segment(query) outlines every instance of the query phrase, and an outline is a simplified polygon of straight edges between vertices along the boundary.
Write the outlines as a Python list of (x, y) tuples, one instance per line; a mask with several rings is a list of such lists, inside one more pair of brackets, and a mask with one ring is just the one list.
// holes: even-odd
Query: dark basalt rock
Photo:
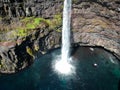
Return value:
[[(61, 34), (55, 31), (48, 32), (48, 29), (44, 29), (46, 30), (36, 30), (31, 34), (28, 36), (23, 40), (24, 39), (19, 39), (15, 42), (9, 42), (9, 41), (2, 43), (0, 43), (0, 72), (3, 73), (14, 73), (20, 70), (25, 68), (26, 67), (31, 65), (36, 57), (34, 56), (39, 50), (39, 54), (44, 54), (49, 50), (55, 48), (60, 47)], [(27, 49), (26, 47), (28, 47), (28, 51)]]
[[(73, 0), (72, 13), (72, 24), (71, 30), (72, 28), (72, 40), (71, 40), (73, 44), (77, 44), (81, 46), (97, 46), (102, 47), (111, 52), (115, 55), (120, 59), (120, 29), (119, 31), (120, 25), (120, 4), (119, 0)], [(2, 40), (5, 42), (0, 42), (0, 72), (3, 73), (14, 73), (30, 65), (33, 61), (35, 57), (34, 55), (37, 53), (43, 54), (49, 50), (55, 48), (60, 47), (61, 43), (61, 33), (54, 30), (50, 31), (48, 27), (43, 28), (45, 29), (37, 28), (35, 30), (31, 30), (31, 31), (27, 36), (20, 38), (22, 37), (10, 37), (11, 33), (15, 31), (3, 32), (3, 28), (0, 28), (1, 29), (0, 36), (0, 40)], [(0, 24), (4, 24), (8, 25), (14, 22), (19, 25), (19, 22), (20, 18), (33, 16), (36, 17), (40, 17), (48, 19), (51, 19), (57, 13), (62, 13), (63, 5), (63, 0), (0, 0), (0, 15), (2, 18), (2, 20), (0, 20)], [(61, 27), (62, 26), (58, 26), (56, 29)]]
[(62, 2), (61, 1), (63, 0), (56, 1), (58, 0), (49, 0), (51, 1), (47, 0), (0, 0), (0, 11), (1, 9), (0, 16), (6, 17), (4, 16), (15, 17), (13, 18), (18, 17), (33, 16), (41, 16), (47, 18), (52, 17), (52, 15), (58, 12), (61, 12), (59, 8), (62, 6)]

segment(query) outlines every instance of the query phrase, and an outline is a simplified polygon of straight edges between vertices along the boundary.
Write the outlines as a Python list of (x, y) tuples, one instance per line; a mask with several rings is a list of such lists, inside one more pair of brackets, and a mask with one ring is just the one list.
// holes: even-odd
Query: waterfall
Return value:
[(57, 61), (55, 64), (55, 71), (56, 71), (62, 74), (67, 75), (71, 75), (71, 74), (76, 72), (74, 72), (75, 70), (74, 66), (70, 63), (70, 32), (71, 34), (70, 29), (71, 15), (71, 7), (72, 1), (70, 0), (65, 0), (64, 2), (63, 17), (63, 21), (62, 36), (62, 51), (60, 52), (62, 52), (61, 56), (61, 60)]
[(64, 3), (63, 16), (63, 22), (62, 35), (62, 61), (67, 61), (69, 59), (70, 55), (69, 56), (70, 50), (70, 30), (71, 16), (71, 2), (72, 4), (71, 0), (65, 0)]

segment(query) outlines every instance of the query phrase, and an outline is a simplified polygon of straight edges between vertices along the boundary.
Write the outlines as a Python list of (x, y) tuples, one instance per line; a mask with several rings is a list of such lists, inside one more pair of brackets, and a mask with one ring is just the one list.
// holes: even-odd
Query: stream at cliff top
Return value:
[(39, 56), (32, 65), (28, 68), (22, 71), (15, 74), (7, 75), (0, 75), (0, 90), (120, 90), (120, 86), (119, 88), (120, 82), (120, 64), (119, 62), (114, 56), (102, 49), (96, 48), (82, 47), (78, 47), (80, 48), (74, 48), (74, 50), (72, 50), (72, 64), (75, 68), (75, 71), (69, 75), (63, 75), (54, 70), (54, 62), (60, 58), (60, 56), (61, 50), (59, 49), (54, 50), (42, 56)]

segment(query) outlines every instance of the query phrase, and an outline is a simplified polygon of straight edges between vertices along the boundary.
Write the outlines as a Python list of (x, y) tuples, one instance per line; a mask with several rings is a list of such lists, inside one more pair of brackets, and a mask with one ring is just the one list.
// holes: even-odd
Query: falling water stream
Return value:
[(62, 49), (61, 53), (62, 51), (61, 56), (61, 60), (58, 61), (55, 65), (55, 70), (65, 75), (66, 74), (67, 75), (73, 73), (75, 71), (75, 67), (74, 69), (73, 65), (70, 64), (70, 32), (71, 34), (70, 30), (71, 16), (71, 4), (72, 4), (71, 0), (65, 0), (64, 2), (63, 17), (63, 21), (62, 36)]
[(70, 29), (71, 15), (71, 0), (65, 0), (64, 3), (63, 16), (63, 23), (62, 36), (62, 60), (64, 61), (68, 60), (70, 56), (69, 57), (70, 49)]

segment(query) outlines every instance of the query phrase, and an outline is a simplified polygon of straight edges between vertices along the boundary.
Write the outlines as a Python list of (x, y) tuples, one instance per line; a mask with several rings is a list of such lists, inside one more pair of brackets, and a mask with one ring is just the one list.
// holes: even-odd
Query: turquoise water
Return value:
[(42, 56), (40, 56), (37, 58), (36, 59), (32, 66), (22, 71), (15, 74), (9, 75), (0, 75), (0, 90), (120, 90), (119, 86), (120, 84), (120, 64), (118, 60), (112, 55), (105, 51), (101, 49), (95, 48), (90, 50), (90, 48), (80, 47), (82, 48), (74, 48), (72, 51), (72, 64), (75, 68), (75, 73), (73, 73), (69, 75), (63, 75), (54, 70), (54, 62), (60, 58), (60, 49), (57, 49), (50, 52)]

